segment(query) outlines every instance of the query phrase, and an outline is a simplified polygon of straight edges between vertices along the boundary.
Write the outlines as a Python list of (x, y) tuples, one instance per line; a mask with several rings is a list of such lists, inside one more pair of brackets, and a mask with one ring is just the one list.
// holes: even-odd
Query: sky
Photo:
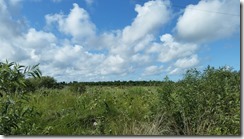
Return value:
[(136, 0), (25, 0), (0, 0), (0, 61), (14, 61), (24, 65), (34, 65), (39, 63), (43, 76), (52, 76), (58, 81), (89, 81), (142, 80), (163, 80), (166, 75), (172, 80), (176, 81), (182, 78), (186, 70), (193, 68), (203, 70), (209, 65), (217, 68), (227, 66), (239, 71), (240, 69), (240, 1), (236, 0)]

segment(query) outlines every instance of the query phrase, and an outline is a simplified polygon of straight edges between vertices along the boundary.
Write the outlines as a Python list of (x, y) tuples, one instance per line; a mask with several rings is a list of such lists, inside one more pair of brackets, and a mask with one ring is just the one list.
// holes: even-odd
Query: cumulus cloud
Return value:
[(193, 55), (177, 59), (175, 62), (170, 64), (167, 69), (164, 70), (170, 75), (177, 75), (185, 73), (189, 68), (198, 67), (199, 67), (199, 62), (200, 62), (197, 54), (193, 54)]
[[(9, 10), (8, 5), (5, 0), (0, 0), (0, 26), (0, 39), (2, 44), (0, 54), (0, 60), (8, 59), (23, 63), (27, 65), (32, 64), (40, 63), (40, 67), (44, 75), (52, 76), (59, 80), (82, 80), (86, 81), (91, 80), (101, 80), (105, 79), (110, 80), (115, 80), (109, 77), (113, 75), (118, 79), (123, 76), (136, 73), (144, 76), (157, 75), (165, 71), (173, 74), (180, 70), (199, 64), (197, 53), (198, 46), (193, 43), (187, 43), (176, 40), (171, 34), (163, 34), (158, 42), (157, 30), (162, 28), (170, 19), (171, 12), (169, 8), (170, 6), (170, 1), (156, 0), (147, 2), (143, 5), (136, 5), (135, 9), (137, 15), (131, 24), (121, 29), (113, 30), (109, 30), (104, 32), (98, 33), (95, 25), (91, 20), (88, 12), (77, 4), (73, 4), (73, 7), (68, 14), (60, 13), (47, 14), (45, 17), (47, 26), (51, 28), (44, 30), (39, 30), (32, 27), (25, 28), (23, 32), (19, 27), (25, 26), (16, 21), (11, 18), (12, 13)], [(56, 31), (66, 36), (63, 38), (59, 38)], [(171, 69), (164, 69), (164, 64), (171, 65)]]
[(20, 2), (19, 0), (15, 1), (12, 0), (8, 1), (0, 0), (0, 27), (1, 25), (0, 32), (0, 40), (1, 44), (0, 59), (3, 60), (7, 59), (16, 60), (14, 61), (25, 59), (27, 56), (26, 51), (20, 47), (23, 44), (19, 43), (19, 42), (21, 38), (21, 31), (23, 26), (26, 26), (20, 22), (14, 20), (13, 19), (16, 15), (16, 13), (14, 9), (19, 8), (18, 2), (19, 3)]
[(234, 0), (201, 0), (198, 4), (194, 5), (188, 5), (185, 9), (184, 13), (180, 18), (179, 16), (178, 22), (176, 26), (176, 31), (179, 37), (180, 38), (187, 41), (202, 42), (210, 41), (227, 37), (231, 35), (240, 29), (240, 16), (238, 16), (240, 13), (240, 1)]
[(124, 69), (123, 64), (124, 66), (125, 61), (121, 56), (117, 55), (112, 55), (108, 57), (103, 61), (103, 63), (101, 69), (101, 73), (102, 75), (111, 74), (120, 74), (122, 73)]
[[(83, 40), (87, 42), (80, 44), (83, 46), (82, 50), (87, 52), (83, 53), (79, 53), (79, 55), (72, 54), (72, 52), (68, 55), (71, 50), (69, 49), (63, 51), (59, 51), (64, 48), (59, 48), (55, 60), (60, 61), (60, 64), (56, 62), (57, 65), (62, 65), (62, 61), (64, 66), (67, 61), (78, 61), (74, 63), (86, 63), (77, 65), (81, 67), (85, 67), (86, 68), (81, 70), (85, 71), (87, 69), (86, 75), (88, 74), (99, 75), (101, 76), (106, 75), (106, 76), (114, 74), (122, 75), (126, 74), (132, 70), (131, 66), (132, 62), (130, 60), (130, 56), (134, 55), (132, 47), (129, 45), (125, 45), (125, 43), (122, 39), (121, 30), (113, 31), (108, 31), (98, 35), (96, 34), (95, 25), (89, 20), (89, 14), (85, 10), (81, 8), (76, 4), (74, 4), (74, 7), (68, 15), (58, 14), (47, 15), (45, 16), (48, 27), (54, 23), (58, 23), (59, 28), (58, 28), (61, 33), (68, 34), (72, 35), (75, 40), (77, 40), (83, 36)], [(134, 62), (138, 62), (136, 61), (140, 59), (138, 57), (134, 56)], [(94, 50), (100, 54), (89, 53), (89, 52)], [(82, 28), (88, 29), (88, 31), (83, 32)], [(85, 60), (79, 61), (74, 58), (81, 59)], [(80, 42), (73, 41), (74, 45), (75, 44)], [(82, 16), (82, 20), (78, 19)], [(86, 57), (88, 53), (90, 57)], [(98, 47), (92, 47), (96, 45)], [(139, 46), (142, 48), (145, 46)], [(69, 57), (69, 59), (63, 59)], [(92, 59), (93, 61), (89, 60)]]
[(5, 41), (2, 41), (1, 44), (0, 59), (0, 60), (4, 60), (7, 59), (17, 61), (22, 60), (28, 58), (27, 52), (23, 49), (19, 47), (19, 46), (12, 43), (9, 43)]
[(95, 0), (85, 0), (86, 4), (88, 5), (92, 5), (94, 1)]
[(28, 44), (27, 46), (32, 48), (36, 48), (43, 49), (43, 47), (47, 47), (52, 43), (56, 43), (57, 41), (57, 39), (55, 35), (54, 34), (42, 31), (37, 31), (36, 29), (32, 28), (31, 27), (25, 35), (26, 43)]
[(153, 34), (157, 29), (163, 25), (169, 20), (170, 16), (170, 12), (169, 8), (168, 8), (170, 4), (169, 1), (155, 0), (156, 1), (151, 1), (147, 2), (142, 6), (137, 4), (135, 8), (135, 11), (138, 13), (136, 18), (134, 20), (131, 25), (124, 28), (122, 35), (123, 35), (122, 38), (124, 42), (128, 43), (132, 43), (139, 40), (143, 38), (149, 34)]
[[(72, 79), (68, 77), (71, 76), (73, 80), (81, 80), (81, 77), (86, 75), (96, 75), (96, 69), (94, 69), (94, 65), (98, 65), (103, 62), (105, 58), (103, 54), (93, 54), (83, 49), (83, 46), (74, 44), (70, 40), (57, 38), (56, 35), (51, 32), (41, 30), (37, 30), (34, 28), (28, 28), (21, 33), (21, 28), (26, 25), (19, 24), (16, 20), (13, 20), (12, 16), (13, 14), (8, 7), (11, 6), (10, 1), (6, 1), (0, 0), (0, 11), (0, 22), (1, 26), (0, 33), (1, 47), (0, 56), (0, 60), (3, 61), (7, 59), (10, 61), (14, 61), (22, 63), (20, 64), (31, 65), (40, 63), (40, 67), (44, 75), (52, 76), (58, 79)], [(14, 9), (15, 4), (11, 4)]]
[(180, 59), (179, 59), (175, 62), (175, 66), (179, 68), (189, 68), (194, 66), (198, 64), (199, 62), (198, 57), (196, 54), (189, 57), (187, 57)]
[(151, 59), (151, 57), (149, 56), (150, 55), (137, 53), (135, 54), (131, 57), (131, 61), (137, 63), (139, 65), (144, 65), (148, 63), (152, 62)]
[(152, 65), (154, 66), (149, 66), (145, 68), (143, 75), (145, 76), (152, 75), (156, 75), (161, 73), (162, 75), (163, 71), (163, 66), (158, 66)]
[(175, 59), (184, 57), (189, 56), (194, 54), (198, 48), (196, 44), (191, 43), (187, 43), (177, 42), (172, 35), (168, 34), (165, 34), (160, 37), (161, 43), (155, 43), (146, 51), (149, 53), (159, 53), (158, 57), (158, 61), (161, 62), (169, 62)]
[(15, 9), (18, 9), (19, 7), (18, 3), (21, 1), (12, 1), (14, 0), (8, 1), (0, 0), (0, 27), (1, 25), (0, 32), (0, 38), (2, 41), (5, 40), (10, 40), (14, 38), (14, 37), (18, 37), (21, 33), (21, 30), (24, 25), (21, 21), (20, 23), (20, 19), (17, 21), (13, 20), (13, 19), (16, 15)]
[(154, 41), (154, 37), (151, 35), (147, 35), (142, 39), (144, 40), (142, 40), (136, 44), (135, 44), (134, 48), (134, 52), (140, 52), (144, 50), (146, 46), (150, 45), (150, 43)]
[(94, 36), (96, 31), (96, 27), (90, 20), (90, 19), (89, 15), (85, 9), (81, 8), (80, 8), (78, 4), (74, 3), (73, 6), (73, 10), (72, 8), (68, 16), (66, 16), (62, 14), (49, 14), (45, 16), (46, 21), (48, 25), (51, 25), (53, 23), (57, 23), (59, 31), (68, 35), (71, 35), (73, 38), (75, 42), (81, 42), (87, 39), (95, 37)]
[[(198, 45), (194, 43), (190, 43), (182, 42), (177, 40), (170, 34), (165, 34), (160, 37), (161, 42), (157, 43), (155, 42), (147, 49), (146, 53), (156, 55), (156, 60), (161, 63), (163, 64), (167, 64), (169, 66), (164, 71), (170, 75), (183, 73), (186, 69), (195, 66), (199, 63), (197, 52), (199, 46)], [(143, 73), (146, 75), (152, 71), (156, 70), (160, 71), (161, 70), (155, 67), (157, 66), (153, 66), (149, 68)]]
[[(101, 74), (109, 74), (120, 73), (118, 74), (134, 72), (138, 67), (144, 68), (145, 66), (150, 65), (149, 63), (153, 61), (154, 57), (147, 53), (145, 53), (145, 49), (147, 49), (155, 39), (155, 34), (158, 29), (162, 28), (164, 24), (165, 24), (169, 21), (171, 12), (169, 9), (170, 3), (169, 1), (156, 0), (147, 2), (143, 5), (136, 5), (135, 10), (137, 12), (137, 16), (131, 24), (131, 25), (127, 26), (120, 30), (106, 32), (96, 38), (100, 39), (94, 42), (99, 42), (99, 45), (102, 46), (108, 50), (108, 56), (103, 65), (102, 63), (101, 69), (104, 69)], [(111, 59), (117, 59), (118, 64), (111, 64)]]

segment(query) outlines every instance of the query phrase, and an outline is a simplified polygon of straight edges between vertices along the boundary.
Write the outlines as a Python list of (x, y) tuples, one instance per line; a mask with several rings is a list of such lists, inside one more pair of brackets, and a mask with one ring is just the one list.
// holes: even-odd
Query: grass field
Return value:
[(81, 84), (83, 90), (76, 89), (71, 85), (65, 85), (61, 89), (43, 87), (37, 88), (32, 92), (18, 90), (14, 92), (7, 91), (12, 89), (12, 83), (4, 84), (5, 86), (9, 85), (11, 88), (1, 89), (2, 96), (0, 99), (0, 133), (6, 135), (241, 135), (240, 122), (240, 72), (232, 71), (225, 68), (213, 69), (215, 68), (207, 68), (203, 73), (193, 70), (187, 72), (183, 80), (177, 82), (173, 82), (167, 79), (160, 85), (156, 86), (111, 85), (103, 86), (85, 86)]

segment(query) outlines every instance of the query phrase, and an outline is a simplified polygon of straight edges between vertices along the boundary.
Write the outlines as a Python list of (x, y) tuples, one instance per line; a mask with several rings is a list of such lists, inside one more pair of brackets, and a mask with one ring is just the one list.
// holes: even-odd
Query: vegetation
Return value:
[(4, 63), (0, 62), (0, 92), (1, 96), (0, 103), (1, 104), (0, 109), (0, 134), (10, 135), (11, 134), (19, 135), (22, 134), (31, 134), (35, 129), (35, 121), (33, 121), (37, 114), (37, 113), (32, 107), (28, 105), (28, 101), (29, 97), (28, 96), (24, 94), (26, 85), (25, 82), (25, 77), (30, 76), (35, 77), (33, 78), (40, 77), (41, 73), (37, 65), (31, 67), (29, 66), (26, 67), (22, 65), (20, 65), (14, 62), (9, 63), (7, 60), (6, 63)]
[(27, 76), (31, 76), (35, 78), (38, 77), (40, 78), (41, 74), (41, 72), (38, 68), (38, 65), (32, 66), (33, 67), (28, 66), (26, 67), (22, 65), (20, 65), (14, 62), (10, 62), (10, 64), (7, 60), (6, 63), (0, 62), (0, 91), (3, 91), (1, 92), (9, 94), (14, 93), (19, 93), (23, 92), (24, 87), (26, 86), (25, 81), (25, 77)]
[(1, 93), (0, 102), (0, 134), (9, 135), (241, 135), (240, 110), (240, 73), (229, 68), (223, 67), (216, 69), (209, 66), (202, 72), (195, 69), (191, 69), (186, 72), (183, 79), (177, 82), (173, 82), (167, 77), (162, 81), (142, 81), (138, 82), (134, 81), (98, 82), (91, 83), (85, 82), (57, 83), (55, 79), (51, 77), (41, 77), (41, 73), (37, 65), (31, 67), (27, 67), (11, 62), (0, 63), (0, 89)]

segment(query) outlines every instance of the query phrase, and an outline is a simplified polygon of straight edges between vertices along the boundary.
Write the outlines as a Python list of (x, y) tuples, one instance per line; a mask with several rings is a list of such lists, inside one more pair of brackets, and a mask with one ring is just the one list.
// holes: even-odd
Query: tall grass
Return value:
[[(163, 86), (122, 86), (124, 87), (107, 86), (103, 87), (99, 86), (86, 86), (85, 91), (81, 92), (75, 89), (71, 89), (68, 86), (62, 89), (49, 89), (41, 88), (31, 93), (27, 93), (22, 95), (13, 95), (8, 100), (7, 95), (0, 99), (1, 106), (0, 107), (1, 117), (0, 127), (6, 127), (6, 130), (1, 130), (2, 134), (33, 135), (240, 135), (240, 80), (239, 73), (226, 70), (227, 69), (206, 69), (208, 70), (200, 74), (193, 70), (188, 72), (184, 79), (176, 83), (166, 80)], [(8, 109), (5, 108), (8, 104)]]

